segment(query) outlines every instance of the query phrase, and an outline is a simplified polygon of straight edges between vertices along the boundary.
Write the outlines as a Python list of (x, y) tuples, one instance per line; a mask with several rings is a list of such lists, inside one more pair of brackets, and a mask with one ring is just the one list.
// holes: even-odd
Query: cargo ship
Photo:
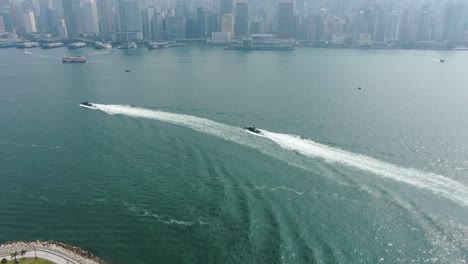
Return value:
[(86, 57), (82, 56), (71, 57), (65, 56), (63, 57), (62, 58), (62, 63), (85, 63), (86, 61)]
[(41, 48), (44, 49), (49, 49), (63, 47), (65, 46), (65, 44), (60, 42), (55, 42), (51, 43), (45, 43), (41, 45)]

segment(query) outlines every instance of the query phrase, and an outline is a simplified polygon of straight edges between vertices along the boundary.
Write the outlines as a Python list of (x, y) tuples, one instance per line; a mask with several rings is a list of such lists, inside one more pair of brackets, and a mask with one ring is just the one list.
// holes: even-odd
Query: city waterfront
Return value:
[[(445, 51), (321, 49), (298, 47), (292, 52), (225, 50), (221, 47), (185, 46), (151, 51), (144, 48), (121, 50), (68, 49), (64, 48), (48, 49), (0, 49), (0, 183), (0, 243), (13, 240), (52, 240), (78, 246), (111, 263), (388, 263), (408, 262), (466, 263), (468, 252), (468, 126), (467, 51)], [(61, 56), (86, 56), (85, 64), (62, 64)], [(266, 132), (261, 136), (250, 134), (242, 127), (253, 125)], [(79, 103), (87, 100), (95, 104), (97, 109), (78, 107)]]

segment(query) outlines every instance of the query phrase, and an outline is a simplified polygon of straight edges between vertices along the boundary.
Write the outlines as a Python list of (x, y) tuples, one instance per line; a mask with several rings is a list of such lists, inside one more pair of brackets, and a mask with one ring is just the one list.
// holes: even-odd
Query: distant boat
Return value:
[(261, 131), (253, 126), (247, 126), (249, 127), (245, 127), (245, 129), (253, 133), (257, 134), (261, 134)]
[(124, 44), (119, 46), (118, 49), (132, 49), (137, 48), (137, 44), (134, 42), (128, 42)]
[(125, 69), (125, 72), (129, 72), (131, 71), (127, 69), (126, 71)]
[(439, 59), (440, 64), (441, 63), (445, 63), (445, 60), (441, 59)]
[(94, 48), (97, 49), (111, 49), (112, 47), (113, 46), (109, 43), (97, 42), (94, 44)]
[(71, 57), (65, 56), (63, 57), (62, 58), (62, 63), (85, 63), (86, 61), (86, 57), (82, 56)]

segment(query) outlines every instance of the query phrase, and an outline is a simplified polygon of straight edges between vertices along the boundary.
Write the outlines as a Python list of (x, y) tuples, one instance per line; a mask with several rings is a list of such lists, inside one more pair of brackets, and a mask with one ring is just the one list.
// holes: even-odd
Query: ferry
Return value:
[(44, 49), (49, 49), (63, 47), (65, 46), (65, 44), (60, 42), (55, 42), (51, 43), (45, 43), (41, 45), (41, 48)]
[(22, 49), (37, 47), (38, 47), (41, 45), (37, 42), (23, 42), (25, 43), (21, 43), (17, 44), (17, 48)]
[(71, 57), (65, 56), (63, 57), (62, 58), (62, 63), (85, 63), (86, 61), (86, 57), (82, 56)]
[(67, 45), (67, 48), (72, 49), (76, 49), (84, 47), (86, 47), (86, 43), (80, 42), (75, 42), (77, 43), (72, 43)]

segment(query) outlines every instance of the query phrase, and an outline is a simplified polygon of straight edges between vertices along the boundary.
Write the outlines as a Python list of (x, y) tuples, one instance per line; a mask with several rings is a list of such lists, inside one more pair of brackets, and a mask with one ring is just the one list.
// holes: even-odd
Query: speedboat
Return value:
[(253, 133), (260, 134), (261, 134), (261, 131), (253, 126), (247, 126), (249, 127), (245, 127), (245, 129)]
[(96, 109), (96, 105), (95, 107), (92, 103), (90, 103), (87, 101), (80, 103), (80, 106), (93, 109)]

